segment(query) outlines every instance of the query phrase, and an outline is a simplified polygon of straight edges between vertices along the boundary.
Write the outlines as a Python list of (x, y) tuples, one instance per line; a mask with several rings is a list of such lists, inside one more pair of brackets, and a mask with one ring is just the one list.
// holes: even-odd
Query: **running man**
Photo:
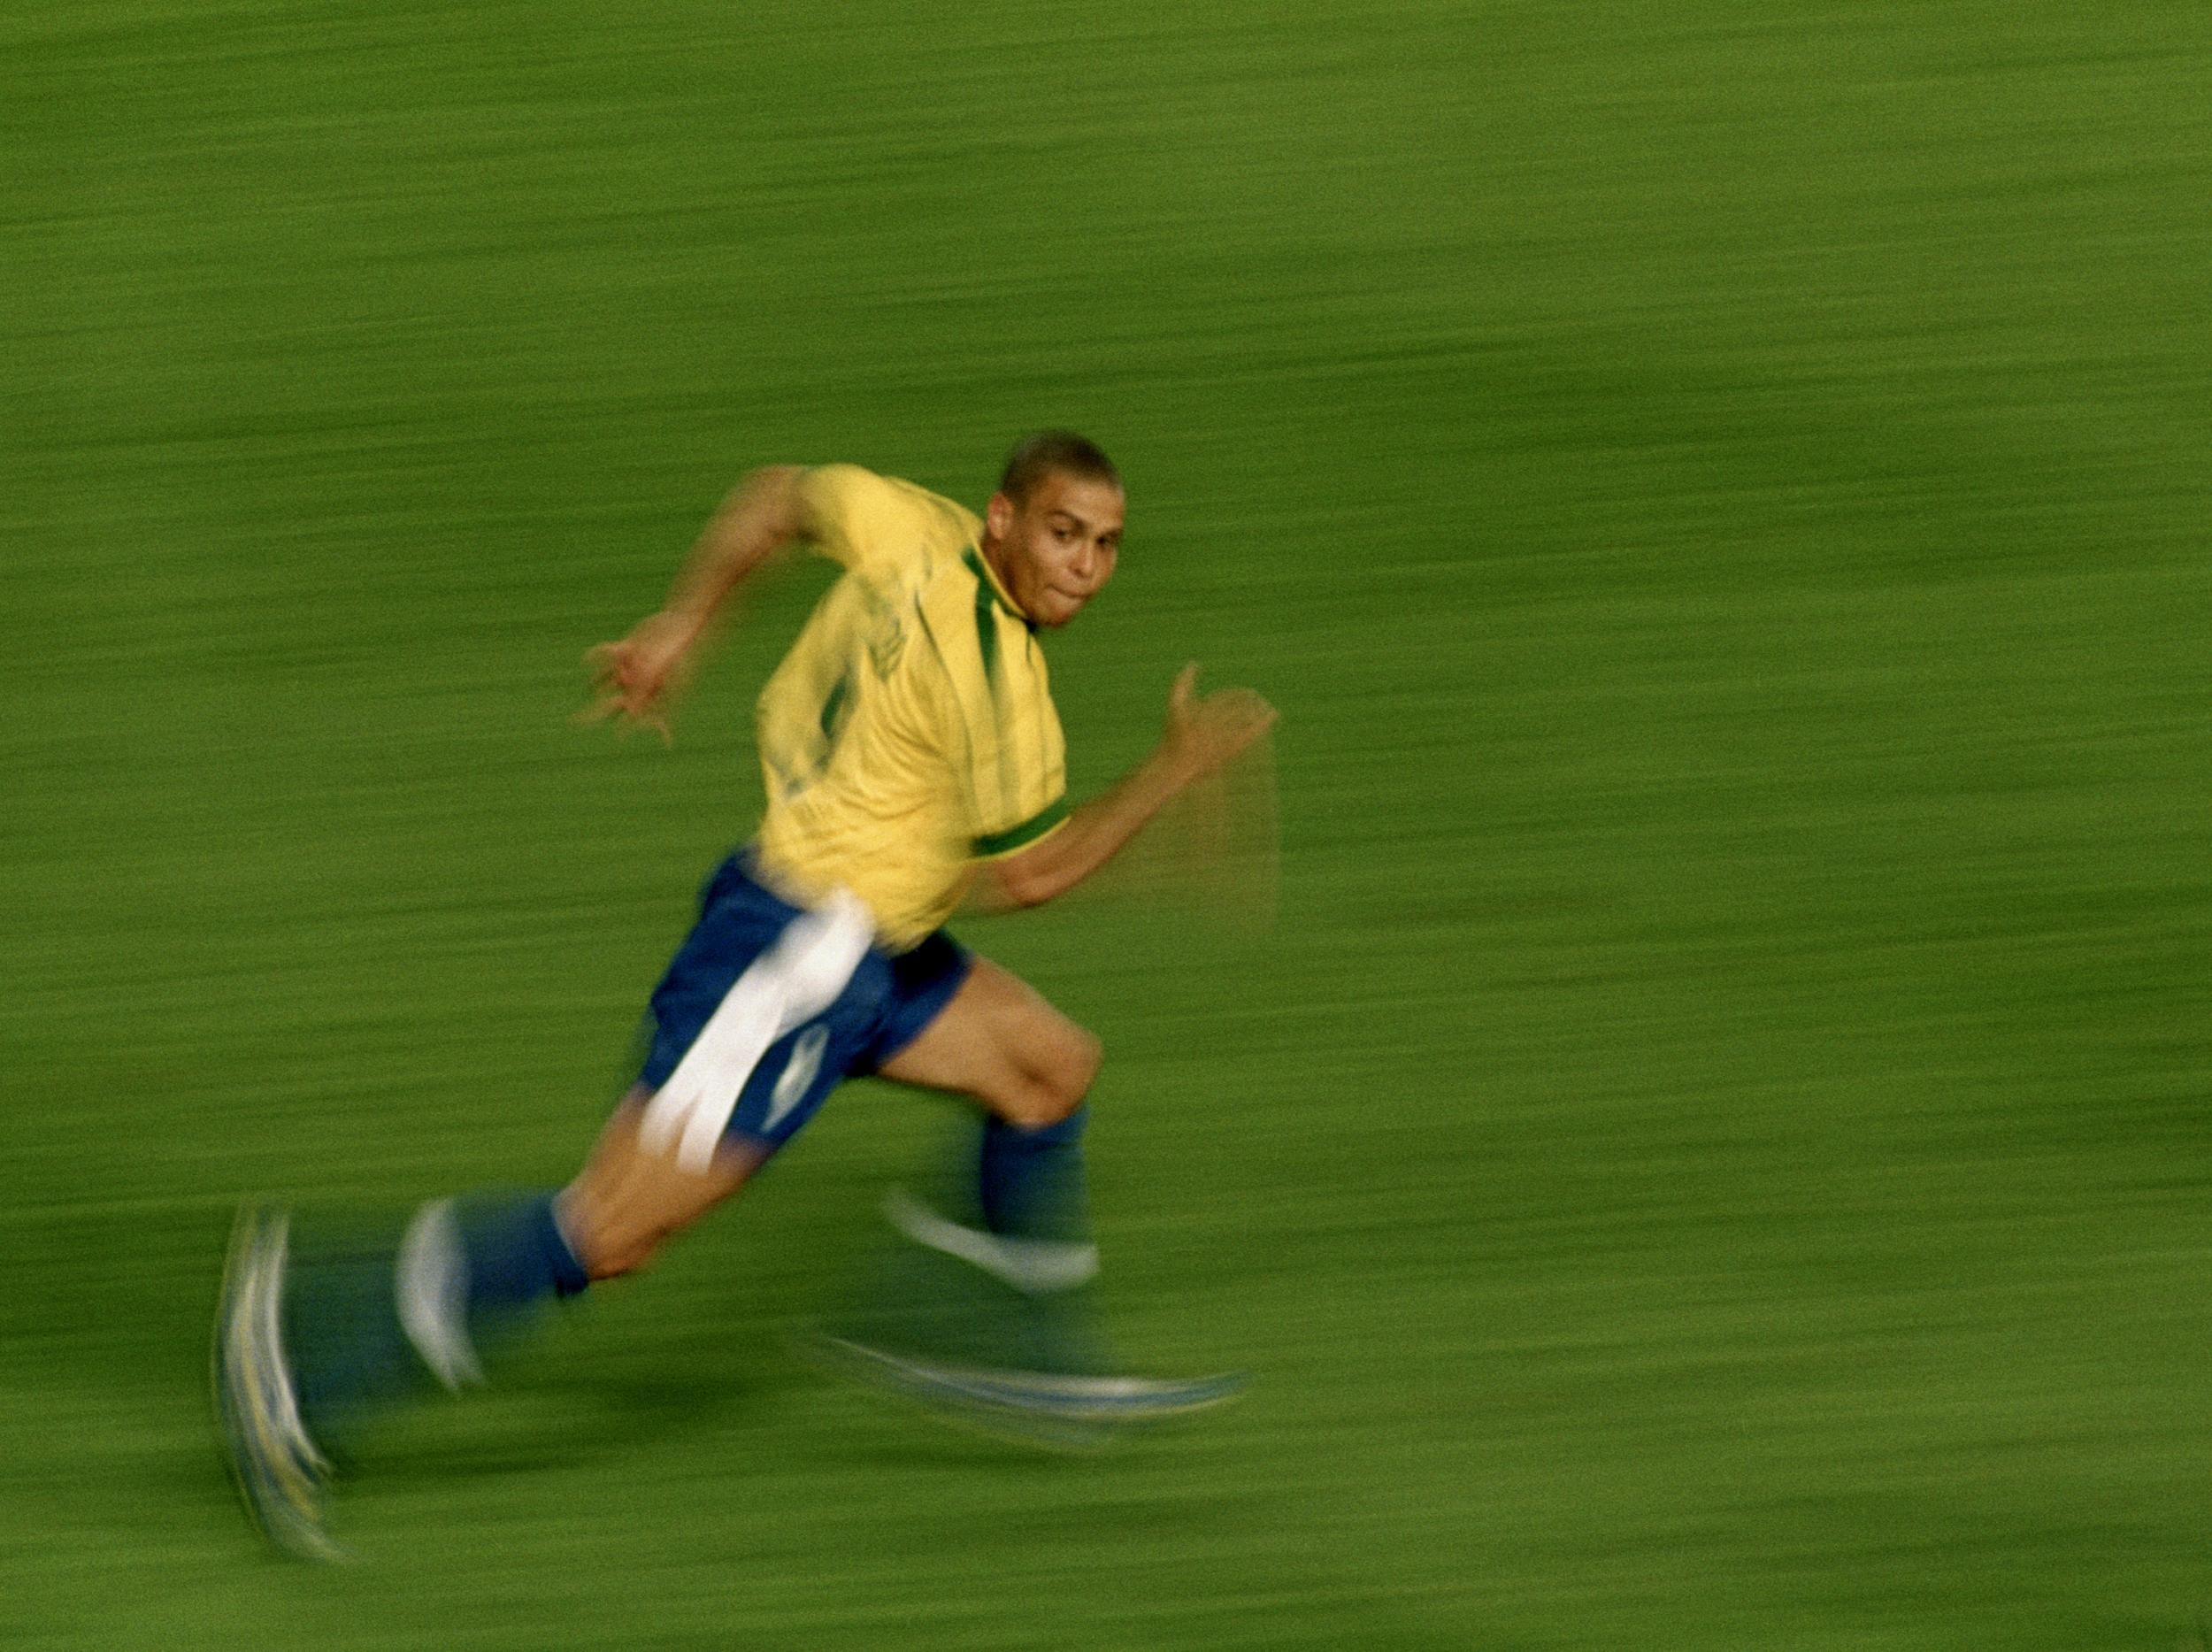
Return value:
[[(739, 584), (787, 546), (807, 543), (843, 566), (759, 698), (758, 733), (767, 803), (757, 836), (710, 875), (694, 926), (651, 997), (644, 1065), (576, 1179), (557, 1193), (435, 1201), (419, 1209), (394, 1248), (365, 1258), (290, 1267), (285, 1217), (250, 1209), (234, 1235), (217, 1325), (216, 1380), (227, 1441), (250, 1513), (279, 1548), (310, 1557), (331, 1555), (321, 1513), (332, 1448), (363, 1414), (407, 1392), (425, 1370), (449, 1388), (480, 1380), (479, 1344), (547, 1302), (642, 1267), (663, 1243), (731, 1195), (804, 1125), (844, 1077), (866, 1073), (970, 1100), (979, 1119), (972, 1226), (906, 1200), (892, 1214), (910, 1237), (1041, 1300), (1079, 1287), (1096, 1270), (1085, 1202), (1082, 1135), (1101, 1044), (1015, 975), (955, 942), (941, 927), (957, 909), (1010, 910), (1051, 901), (1099, 872), (1174, 796), (1264, 735), (1276, 713), (1247, 689), (1199, 695), (1193, 665), (1171, 688), (1164, 733), (1151, 754), (1103, 795), (1070, 809), (1063, 745), (1038, 634), (1072, 620), (1115, 573), (1125, 507), (1118, 473), (1099, 448), (1071, 432), (1046, 432), (1017, 445), (981, 519), (953, 502), (851, 465), (764, 468), (749, 475), (708, 525), (663, 609), (594, 654), (599, 713), (662, 729), (695, 653)], [(949, 1399), (1083, 1417), (1151, 1415), (1218, 1398), (1218, 1388), (1055, 1371), (932, 1366), (848, 1341), (847, 1355)]]

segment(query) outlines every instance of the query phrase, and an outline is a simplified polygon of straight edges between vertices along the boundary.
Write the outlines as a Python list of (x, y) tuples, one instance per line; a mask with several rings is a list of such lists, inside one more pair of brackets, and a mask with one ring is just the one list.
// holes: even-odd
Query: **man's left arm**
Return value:
[(1076, 808), (1059, 827), (1031, 846), (981, 864), (970, 900), (987, 911), (1037, 906), (1064, 895), (1107, 865), (1180, 791), (1224, 766), (1272, 727), (1278, 714), (1265, 700), (1249, 689), (1227, 689), (1201, 697), (1196, 692), (1197, 665), (1185, 666), (1171, 688), (1165, 729), (1155, 749), (1108, 791)]

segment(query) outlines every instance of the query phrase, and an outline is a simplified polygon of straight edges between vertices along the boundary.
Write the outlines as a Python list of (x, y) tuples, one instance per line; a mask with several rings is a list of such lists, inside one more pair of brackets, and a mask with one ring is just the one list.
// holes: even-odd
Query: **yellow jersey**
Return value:
[(821, 601), (758, 698), (757, 727), (767, 800), (758, 838), (758, 866), (769, 884), (810, 903), (842, 886), (872, 909), (881, 944), (895, 952), (912, 946), (944, 922), (961, 901), (978, 860), (1011, 853), (1042, 838), (1066, 818), (1064, 746), (1043, 656), (1032, 629), (979, 552), (980, 520), (959, 505), (912, 485), (845, 464), (810, 470), (800, 483), (808, 541), (846, 570)]

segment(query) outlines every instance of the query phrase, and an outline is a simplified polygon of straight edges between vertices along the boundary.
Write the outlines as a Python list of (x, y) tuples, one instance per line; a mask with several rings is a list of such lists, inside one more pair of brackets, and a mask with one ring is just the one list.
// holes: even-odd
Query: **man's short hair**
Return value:
[(1121, 479), (1112, 462), (1096, 444), (1072, 431), (1055, 429), (1027, 435), (1016, 444), (1009, 457), (997, 489), (1018, 504), (1025, 502), (1032, 491), (1048, 476), (1059, 473), (1120, 488)]

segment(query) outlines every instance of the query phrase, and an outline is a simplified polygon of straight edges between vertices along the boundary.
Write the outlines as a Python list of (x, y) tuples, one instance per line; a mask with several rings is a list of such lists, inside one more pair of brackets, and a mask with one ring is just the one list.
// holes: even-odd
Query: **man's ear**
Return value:
[(994, 540), (1003, 540), (1010, 534), (1016, 511), (1013, 503), (1003, 492), (993, 494), (987, 505), (985, 520), (988, 533)]

